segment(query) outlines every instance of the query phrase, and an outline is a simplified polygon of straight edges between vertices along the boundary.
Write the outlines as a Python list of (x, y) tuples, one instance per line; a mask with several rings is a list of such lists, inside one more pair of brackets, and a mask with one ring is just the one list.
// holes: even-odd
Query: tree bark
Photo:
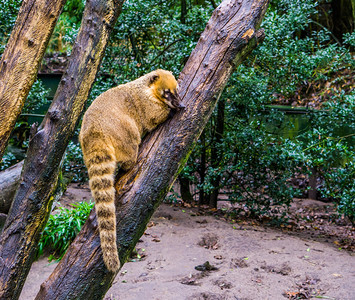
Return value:
[(179, 179), (180, 189), (180, 193), (182, 200), (186, 203), (190, 203), (190, 205), (193, 201), (193, 197), (190, 190), (190, 181), (188, 178), (182, 177), (180, 174)]
[(180, 20), (182, 24), (185, 24), (186, 23), (187, 7), (186, 0), (182, 0), (180, 1), (181, 5), (181, 11)]
[[(216, 169), (219, 165), (221, 160), (221, 156), (219, 150), (218, 152), (218, 147), (221, 143), (223, 137), (224, 131), (224, 119), (225, 103), (224, 98), (218, 102), (217, 108), (217, 112), (216, 127), (214, 131), (214, 135), (213, 140), (211, 146), (211, 166)], [(222, 176), (219, 172), (212, 180), (212, 184), (213, 188), (214, 188), (212, 192), (209, 196), (209, 206), (212, 208), (217, 208), (217, 204), (220, 187), (220, 183)]]
[[(200, 138), (202, 146), (201, 154), (200, 159), (200, 164), (198, 170), (198, 171), (200, 178), (200, 184), (203, 185), (205, 181), (206, 169), (206, 163), (207, 161), (206, 156), (207, 158), (206, 151), (206, 141), (205, 134), (206, 136), (206, 131), (203, 131)], [(199, 200), (198, 204), (199, 208), (203, 205), (207, 204), (206, 201), (206, 194), (203, 188), (201, 187), (199, 191)]]
[(308, 198), (311, 199), (316, 200), (317, 198), (317, 179), (318, 173), (316, 168), (313, 167), (309, 169), (311, 173), (309, 176), (309, 183)]
[(34, 257), (41, 232), (46, 223), (50, 212), (53, 199), (52, 195), (57, 181), (59, 167), (63, 154), (72, 135), (82, 111), (102, 59), (109, 35), (120, 12), (123, 2), (118, 0), (89, 0), (86, 4), (81, 27), (72, 51), (70, 60), (66, 71), (62, 78), (53, 101), (38, 131), (30, 140), (27, 155), (22, 173), (19, 187), (17, 191), (0, 239), (0, 299), (17, 299), (20, 293)]
[(129, 36), (129, 39), (132, 47), (132, 51), (134, 56), (134, 58), (139, 64), (140, 62), (140, 57), (139, 52), (137, 48), (137, 42), (135, 37), (133, 33), (132, 32)]
[[(179, 171), (184, 166), (193, 146), (204, 127), (224, 87), (232, 72), (257, 44), (263, 36), (263, 31), (257, 31), (268, 4), (268, 0), (246, 0), (244, 1), (224, 1), (214, 12), (206, 28), (180, 76), (179, 83), (179, 94), (186, 104), (186, 108), (146, 137), (141, 146), (137, 164), (134, 168), (120, 178), (116, 183), (117, 199), (120, 204), (117, 213), (117, 239), (121, 262), (124, 262), (140, 237), (144, 232), (149, 219), (169, 190)], [(42, 285), (36, 299), (102, 299), (111, 285), (116, 274), (111, 273), (105, 268), (102, 257), (95, 213), (94, 210), (81, 231), (51, 275)]]
[(16, 190), (20, 180), (21, 171), (23, 166), (24, 161), (22, 161), (1, 172), (0, 173), (0, 213), (7, 214), (11, 206)]
[(28, 0), (23, 2), (13, 29), (5, 50), (1, 58), (0, 65), (0, 162), (6, 147), (7, 142), (11, 132), (21, 111), (31, 87), (35, 79), (46, 48), (59, 15), (66, 0)]
[(339, 41), (343, 41), (343, 34), (348, 32), (352, 33), (354, 29), (355, 11), (355, 5), (354, 0), (333, 0), (331, 2), (333, 25), (333, 32), (336, 37)]
[(6, 220), (7, 216), (6, 214), (0, 213), (0, 232), (1, 232)]

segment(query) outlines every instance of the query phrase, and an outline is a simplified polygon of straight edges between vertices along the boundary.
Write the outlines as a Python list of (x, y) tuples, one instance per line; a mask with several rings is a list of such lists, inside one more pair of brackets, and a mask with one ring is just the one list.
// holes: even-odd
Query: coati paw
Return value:
[(121, 168), (125, 171), (129, 171), (130, 170), (135, 166), (136, 162), (137, 161), (127, 161), (121, 164)]

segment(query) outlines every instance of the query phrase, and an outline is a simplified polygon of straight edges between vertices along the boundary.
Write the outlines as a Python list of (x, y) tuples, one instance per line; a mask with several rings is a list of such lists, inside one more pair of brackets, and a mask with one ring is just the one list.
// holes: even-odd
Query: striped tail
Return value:
[(113, 151), (109, 151), (109, 149), (101, 149), (91, 154), (86, 160), (88, 168), (90, 189), (95, 200), (95, 206), (98, 222), (102, 250), (104, 263), (109, 271), (114, 272), (118, 271), (120, 267), (120, 263), (118, 255), (116, 240), (116, 226), (115, 203), (114, 175), (116, 167), (116, 163)]

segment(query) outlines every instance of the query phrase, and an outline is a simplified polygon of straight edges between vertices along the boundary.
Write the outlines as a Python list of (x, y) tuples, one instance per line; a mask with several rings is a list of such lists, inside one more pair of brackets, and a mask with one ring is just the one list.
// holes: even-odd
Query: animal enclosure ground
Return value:
[[(303, 235), (291, 234), (286, 231), (257, 225), (253, 222), (231, 223), (207, 214), (198, 215), (197, 209), (177, 207), (163, 204), (154, 215), (145, 233), (136, 247), (138, 256), (125, 264), (117, 276), (112, 287), (104, 299), (125, 299), (129, 300), (142, 299), (176, 300), (183, 299), (234, 299), (255, 300), (312, 299), (329, 299), (348, 300), (355, 299), (355, 259), (351, 252), (339, 249), (333, 240), (323, 241)], [(33, 299), (37, 293), (40, 285), (50, 274), (57, 263), (48, 263), (45, 257), (33, 264), (20, 298), (22, 300)], [(79, 189), (71, 186), (63, 197), (62, 203), (75, 202), (91, 198), (88, 188)]]

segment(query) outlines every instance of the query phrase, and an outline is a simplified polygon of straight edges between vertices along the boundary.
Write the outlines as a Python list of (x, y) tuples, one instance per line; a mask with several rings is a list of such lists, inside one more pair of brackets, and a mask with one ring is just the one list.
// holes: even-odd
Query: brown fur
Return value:
[(134, 166), (137, 160), (138, 148), (143, 134), (154, 129), (159, 124), (166, 120), (171, 109), (177, 109), (181, 107), (176, 91), (177, 83), (171, 72), (160, 70), (156, 70), (129, 83), (110, 89), (99, 96), (88, 109), (84, 116), (79, 137), (84, 156), (84, 160), (88, 170), (90, 187), (95, 201), (95, 207), (98, 219), (102, 252), (104, 261), (109, 271), (116, 272), (120, 267), (120, 263), (117, 250), (116, 239), (116, 220), (114, 200), (115, 195), (114, 182), (114, 175), (118, 163), (123, 170), (128, 170)]

